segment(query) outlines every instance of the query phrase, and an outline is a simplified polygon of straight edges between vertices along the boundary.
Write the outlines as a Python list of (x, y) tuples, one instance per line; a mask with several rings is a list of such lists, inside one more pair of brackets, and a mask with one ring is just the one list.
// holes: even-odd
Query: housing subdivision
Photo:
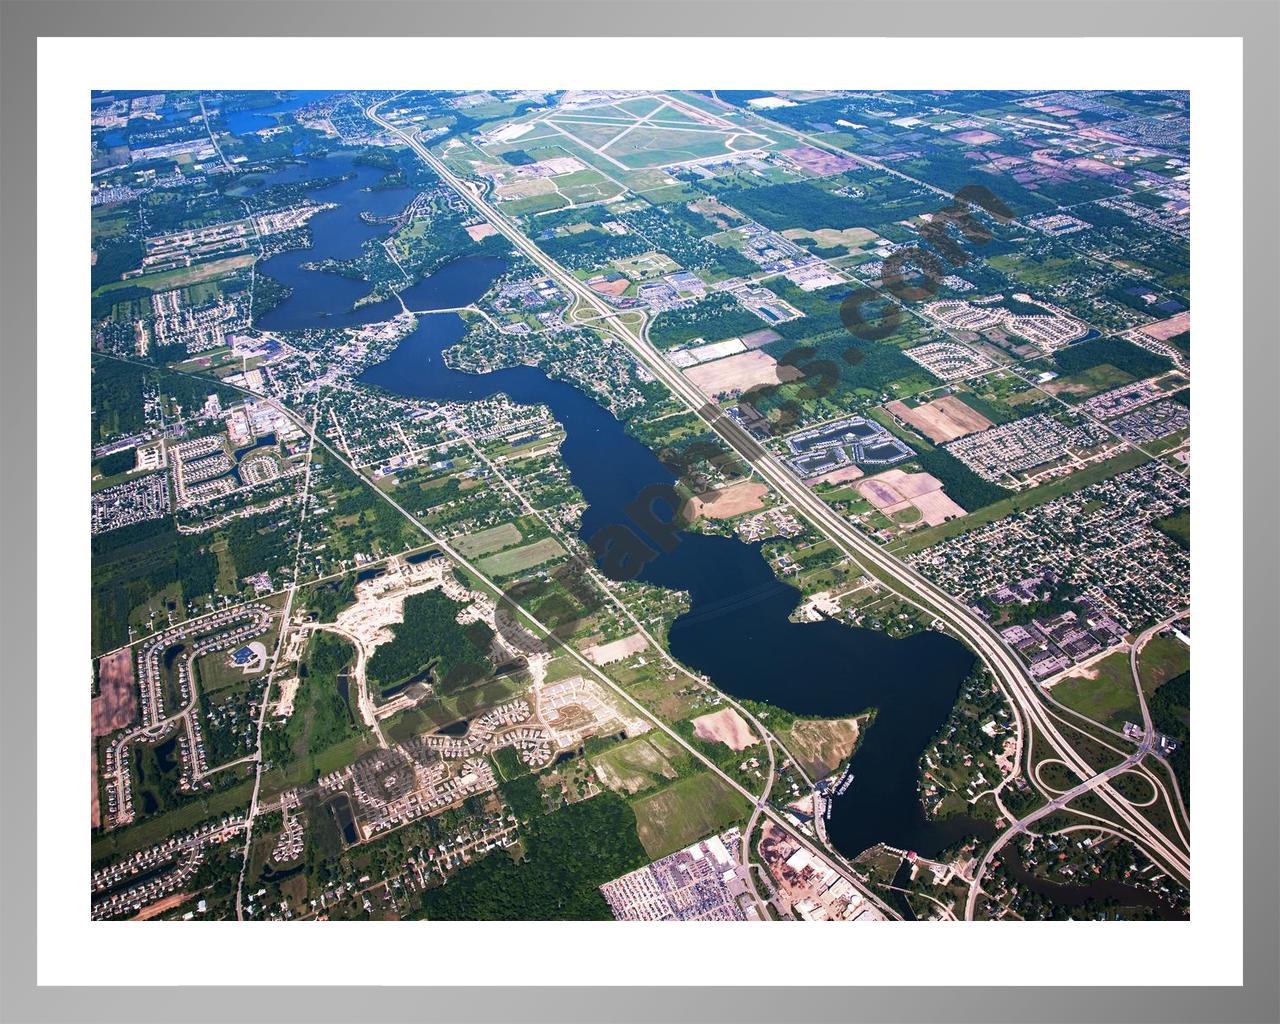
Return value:
[[(103, 755), (105, 819), (106, 829), (121, 827), (135, 821), (133, 750), (139, 745), (157, 745), (176, 739), (177, 787), (188, 792), (204, 787), (210, 771), (207, 746), (201, 719), (201, 701), (192, 666), (202, 657), (237, 648), (271, 628), (274, 609), (261, 602), (226, 609), (170, 628), (139, 645), (136, 654), (140, 723), (116, 735), (106, 747)], [(257, 709), (252, 697), (244, 707), (246, 719)]]
[(95, 535), (136, 523), (163, 518), (168, 514), (170, 507), (168, 487), (164, 475), (154, 473), (140, 478), (106, 488), (93, 494), (91, 502), (91, 531)]
[[(190, 882), (205, 861), (207, 849), (238, 838), (246, 826), (246, 815), (237, 812), (203, 825), (188, 833), (169, 837), (162, 842), (137, 852), (128, 858), (93, 871), (91, 878), (91, 919), (106, 920), (135, 916), (148, 907), (163, 909), (166, 898), (183, 899), (182, 889)], [(184, 915), (188, 920), (205, 911), (205, 901), (201, 900), (195, 910)]]
[(992, 368), (992, 362), (967, 346), (954, 342), (939, 341), (913, 346), (902, 353), (945, 383), (976, 375)]
[(948, 442), (942, 446), (985, 480), (1008, 484), (1016, 481), (1016, 475), (1024, 471), (1073, 457), (1106, 443), (1110, 436), (1104, 429), (1091, 421), (1078, 418), (1067, 424), (1059, 418), (1040, 413)]
[[(1170, 387), (1164, 383), (1165, 378), (1152, 378), (1108, 390), (1091, 397), (1081, 404), (1081, 409), (1091, 415), (1105, 420), (1119, 416), (1166, 397), (1170, 392)], [(1169, 375), (1181, 380), (1178, 374)]]
[(1013, 299), (1036, 311), (1020, 312), (999, 304), (999, 298), (980, 300), (947, 300), (926, 304), (922, 309), (923, 314), (945, 329), (978, 333), (999, 328), (1025, 339), (1047, 353), (1084, 338), (1091, 330), (1088, 324), (1058, 308), (1046, 303), (1033, 301), (1031, 296), (1019, 293)]
[(1173, 400), (1161, 400), (1128, 413), (1110, 421), (1109, 426), (1128, 441), (1139, 444), (1155, 441), (1179, 431), (1188, 430), (1190, 426), (1190, 410), (1188, 406)]
[(1002, 629), (1005, 641), (1025, 656), (1035, 677), (1043, 678), (1118, 643), (1129, 633), (1169, 618), (1185, 608), (1189, 602), (1190, 560), (1188, 551), (1159, 528), (1162, 521), (1189, 507), (1189, 489), (1185, 478), (1163, 462), (1152, 462), (923, 550), (910, 558), (911, 564), (999, 627), (1017, 607), (1046, 610)]
[(1032, 227), (1051, 237), (1060, 237), (1088, 229), (1092, 226), (1087, 222), (1068, 214), (1056, 213), (1029, 218), (1026, 223)]

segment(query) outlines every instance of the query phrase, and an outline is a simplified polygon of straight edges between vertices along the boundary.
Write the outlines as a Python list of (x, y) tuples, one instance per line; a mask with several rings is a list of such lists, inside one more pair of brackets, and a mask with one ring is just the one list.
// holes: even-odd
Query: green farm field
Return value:
[(632, 801), (640, 839), (650, 859), (658, 859), (732, 824), (745, 816), (749, 810), (747, 802), (715, 775), (705, 772), (679, 781), (656, 793)]
[(451, 544), (460, 554), (467, 558), (474, 558), (495, 552), (519, 543), (522, 538), (520, 531), (513, 523), (504, 523), (498, 526), (454, 539)]
[(478, 568), (488, 576), (505, 576), (525, 571), (565, 554), (564, 548), (553, 538), (548, 537), (530, 544), (489, 556), (480, 560), (477, 564)]

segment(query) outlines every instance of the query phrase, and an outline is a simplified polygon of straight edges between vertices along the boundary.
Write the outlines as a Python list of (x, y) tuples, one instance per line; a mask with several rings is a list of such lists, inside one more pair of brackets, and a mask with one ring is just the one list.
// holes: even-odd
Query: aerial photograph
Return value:
[(467, 91), (96, 91), (91, 94), (91, 406), (91, 920), (1146, 921), (1190, 921), (1190, 94), (1180, 91), (471, 90)]

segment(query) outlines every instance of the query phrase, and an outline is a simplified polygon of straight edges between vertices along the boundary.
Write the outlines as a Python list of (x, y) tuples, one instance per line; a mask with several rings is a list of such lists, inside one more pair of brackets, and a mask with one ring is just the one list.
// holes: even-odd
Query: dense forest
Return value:
[(132, 524), (95, 536), (92, 541), (93, 575), (92, 645), (95, 652), (114, 649), (128, 641), (129, 614), (177, 580), (181, 592), (174, 601), (194, 599), (214, 592), (217, 569), (217, 558), (207, 550), (208, 536), (179, 534), (169, 517)]
[(708, 341), (716, 341), (748, 333), (762, 328), (762, 321), (729, 296), (715, 295), (703, 299), (689, 307), (664, 312), (655, 317), (650, 332), (650, 339), (658, 348), (667, 349), (700, 337)]
[(482, 622), (461, 626), (455, 620), (462, 607), (437, 590), (409, 596), (404, 602), (404, 622), (389, 627), (396, 636), (392, 642), (379, 646), (366, 666), (370, 685), (385, 691), (427, 669), (432, 673), (433, 685), (437, 693), (451, 692), (478, 680), (490, 670), (488, 655), (492, 634)]
[(1176, 778), (1184, 802), (1188, 808), (1191, 802), (1190, 781), (1190, 672), (1187, 671), (1169, 680), (1156, 689), (1147, 702), (1155, 729), (1177, 740), (1178, 747), (1168, 759)]
[(504, 786), (503, 792), (518, 817), (532, 816), (524, 835), (525, 858), (518, 864), (502, 853), (496, 851), (439, 887), (423, 894), (423, 909), (429, 919), (488, 920), (607, 920), (612, 918), (599, 886), (643, 865), (648, 859), (637, 837), (635, 815), (626, 801), (610, 791), (564, 807), (549, 815), (542, 815), (537, 777), (526, 776)]
[(1119, 338), (1100, 338), (1063, 348), (1054, 354), (1054, 361), (1065, 374), (1076, 374), (1100, 365), (1108, 364), (1136, 378), (1150, 377), (1168, 370), (1172, 365), (1168, 359)]

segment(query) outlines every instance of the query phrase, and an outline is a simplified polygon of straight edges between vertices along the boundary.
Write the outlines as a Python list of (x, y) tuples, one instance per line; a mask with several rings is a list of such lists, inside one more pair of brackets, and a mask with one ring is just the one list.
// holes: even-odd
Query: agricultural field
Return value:
[(678, 850), (703, 837), (719, 831), (745, 816), (748, 810), (747, 802), (716, 776), (708, 772), (703, 772), (673, 783), (653, 794), (641, 796), (632, 801), (639, 837), (650, 859), (656, 859)]
[(466, 558), (475, 558), (508, 548), (518, 544), (523, 537), (514, 522), (504, 524), (464, 536), (454, 538), (451, 542), (454, 548)]
[(591, 756), (591, 762), (602, 783), (609, 788), (630, 796), (647, 789), (663, 785), (676, 779), (680, 773), (676, 766), (687, 760), (687, 755), (663, 734), (654, 733), (624, 741)]
[(544, 538), (531, 544), (515, 548), (482, 558), (477, 563), (477, 567), (487, 575), (499, 578), (518, 574), (553, 560), (565, 554), (565, 549), (555, 538)]

